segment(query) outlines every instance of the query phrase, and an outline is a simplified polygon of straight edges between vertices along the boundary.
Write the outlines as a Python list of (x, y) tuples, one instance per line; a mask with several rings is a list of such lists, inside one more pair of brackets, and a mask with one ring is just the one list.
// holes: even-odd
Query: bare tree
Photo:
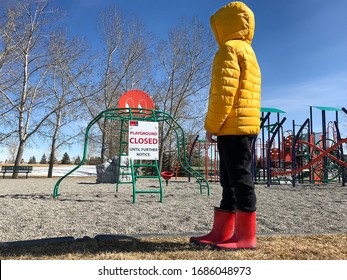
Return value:
[[(55, 21), (58, 16), (58, 13), (48, 10), (48, 1), (39, 1), (27, 0), (29, 1), (18, 2), (13, 6), (7, 9), (6, 17), (9, 27), (6, 31), (6, 36), (10, 41), (10, 45), (13, 46), (11, 60), (8, 62), (6, 78), (7, 82), (6, 86), (2, 85), (0, 92), (1, 98), (7, 105), (7, 112), (11, 111), (15, 117), (16, 127), (13, 131), (18, 135), (18, 147), (15, 162), (15, 166), (19, 165), (22, 159), (26, 143), (40, 128), (44, 123), (52, 112), (47, 114), (43, 105), (47, 102), (47, 91), (45, 91), (42, 82), (49, 68), (49, 61), (47, 52), (45, 46), (49, 37), (48, 31), (51, 23)], [(13, 178), (18, 178), (18, 173), (14, 172)]]
[(82, 131), (78, 126), (78, 121), (81, 117), (81, 110), (75, 109), (81, 107), (82, 103), (82, 99), (73, 84), (79, 83), (79, 78), (83, 79), (84, 75), (88, 69), (89, 65), (82, 62), (87, 50), (86, 44), (82, 41), (77, 39), (69, 40), (65, 32), (59, 30), (51, 33), (50, 40), (48, 47), (50, 58), (50, 68), (45, 77), (44, 83), (49, 92), (51, 97), (51, 101), (47, 106), (52, 113), (50, 116), (44, 130), (40, 133), (50, 140), (51, 144), (51, 149), (49, 159), (48, 177), (51, 178), (53, 173), (54, 160), (58, 149), (66, 145), (71, 145), (80, 136)]
[(15, 157), (16, 157), (17, 149), (17, 143), (15, 139), (11, 138), (9, 138), (9, 140), (7, 142), (7, 146), (9, 158), (7, 158), (9, 164), (10, 163), (14, 163)]
[(9, 103), (6, 97), (2, 92), (6, 91), (13, 83), (13, 77), (11, 74), (9, 66), (11, 59), (15, 56), (14, 49), (15, 46), (11, 39), (10, 33), (13, 28), (14, 23), (12, 18), (7, 18), (5, 12), (0, 14), (0, 129), (0, 144), (5, 146), (6, 142), (4, 141), (8, 140), (12, 143), (13, 142), (8, 139), (17, 131), (13, 130), (14, 118), (13, 110), (14, 108), (11, 103)]
[[(207, 90), (210, 79), (210, 68), (215, 44), (212, 36), (209, 30), (198, 19), (194, 18), (189, 21), (183, 18), (180, 24), (169, 32), (168, 41), (163, 41), (159, 43), (157, 48), (158, 60), (156, 79), (154, 83), (156, 90), (155, 101), (158, 107), (163, 111), (170, 114), (176, 121), (186, 127), (194, 127), (197, 133), (200, 126), (193, 125), (194, 121), (201, 119), (204, 114), (207, 98)], [(174, 146), (171, 128), (162, 126), (160, 132), (161, 136), (160, 151), (161, 155), (167, 151), (172, 151)]]
[[(93, 118), (104, 110), (116, 107), (120, 96), (126, 91), (132, 89), (141, 89), (153, 96), (158, 108), (168, 113), (178, 122), (196, 128), (192, 124), (204, 115), (213, 53), (214, 41), (209, 29), (196, 19), (189, 21), (183, 19), (180, 25), (171, 30), (166, 41), (161, 41), (156, 44), (152, 36), (135, 16), (125, 16), (115, 7), (100, 12), (99, 28), (104, 48), (93, 58), (93, 72), (88, 72), (92, 78), (88, 79), (84, 74), (91, 69), (89, 60), (82, 65), (78, 60), (82, 55), (79, 49), (61, 34), (55, 38), (56, 44), (52, 44), (51, 24), (56, 24), (57, 13), (50, 13), (47, 1), (25, 0), (8, 9), (0, 29), (0, 141), (11, 138), (15, 134), (18, 138), (18, 146), (15, 164), (19, 166), (27, 141), (39, 132), (50, 135), (52, 156), (57, 149), (78, 132), (64, 129), (70, 126), (74, 103), (83, 100), (85, 108)], [(101, 134), (101, 157), (103, 161), (113, 154), (112, 143), (116, 140), (108, 121), (103, 120), (98, 123)], [(160, 155), (175, 148), (170, 127), (161, 126)], [(157, 45), (153, 56), (149, 53)]]
[[(104, 47), (100, 54), (98, 62), (100, 66), (98, 70), (98, 75), (100, 78), (99, 85), (95, 92), (94, 98), (85, 98), (85, 104), (93, 118), (102, 111), (112, 108), (115, 108), (120, 97), (124, 92), (130, 89), (139, 88), (146, 90), (148, 83), (148, 76), (150, 72), (150, 58), (149, 54), (150, 44), (152, 36), (145, 30), (145, 26), (134, 16), (124, 16), (117, 7), (113, 7), (100, 12), (99, 28)], [(109, 123), (104, 119), (98, 123), (102, 135), (101, 144), (101, 157), (103, 161), (113, 153), (111, 145), (114, 141), (114, 136), (110, 134)], [(86, 95), (84, 91), (78, 87), (82, 96)]]

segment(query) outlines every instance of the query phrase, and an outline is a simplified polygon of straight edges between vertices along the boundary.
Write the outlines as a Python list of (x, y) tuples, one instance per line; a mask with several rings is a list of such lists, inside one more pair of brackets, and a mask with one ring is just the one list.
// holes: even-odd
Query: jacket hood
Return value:
[(245, 41), (250, 44), (251, 44), (254, 34), (255, 22), (253, 13), (244, 3), (240, 2), (231, 2), (216, 12), (210, 19), (210, 24), (217, 42), (219, 46), (224, 44), (230, 40), (241, 40)]

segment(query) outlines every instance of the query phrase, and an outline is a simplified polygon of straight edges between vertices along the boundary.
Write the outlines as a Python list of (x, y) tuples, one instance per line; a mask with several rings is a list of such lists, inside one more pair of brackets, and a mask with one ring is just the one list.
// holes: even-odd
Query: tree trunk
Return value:
[(54, 163), (56, 148), (56, 143), (58, 138), (59, 130), (61, 126), (61, 107), (59, 103), (59, 109), (57, 113), (57, 117), (55, 126), (54, 133), (52, 137), (51, 147), (51, 151), (50, 155), (48, 173), (48, 178), (52, 178), (53, 172)]
[(54, 161), (55, 157), (55, 147), (56, 139), (53, 139), (52, 142), (51, 151), (49, 159), (48, 177), (48, 178), (52, 178), (53, 174)]
[[(15, 161), (14, 166), (19, 166), (22, 160), (24, 151), (25, 143), (25, 141), (21, 140), (18, 148), (17, 155)], [(12, 177), (13, 179), (17, 179), (18, 177), (18, 171), (14, 171)]]
[(106, 118), (105, 120), (104, 118), (103, 126), (101, 130), (102, 134), (101, 152), (101, 161), (103, 164), (106, 160), (106, 157), (107, 137), (106, 133), (107, 129), (106, 130), (107, 124)]

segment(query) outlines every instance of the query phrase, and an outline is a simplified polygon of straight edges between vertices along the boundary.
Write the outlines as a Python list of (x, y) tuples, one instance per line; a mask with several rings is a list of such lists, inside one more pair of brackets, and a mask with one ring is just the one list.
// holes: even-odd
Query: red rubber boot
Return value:
[(228, 250), (249, 249), (256, 249), (256, 212), (236, 212), (236, 218), (235, 231), (233, 236), (229, 239), (223, 242), (215, 244), (215, 248), (220, 249)]
[(214, 217), (213, 226), (211, 232), (206, 235), (197, 237), (191, 237), (189, 242), (200, 245), (205, 245), (219, 243), (229, 239), (233, 235), (235, 222), (235, 212), (225, 210), (215, 207), (214, 210)]

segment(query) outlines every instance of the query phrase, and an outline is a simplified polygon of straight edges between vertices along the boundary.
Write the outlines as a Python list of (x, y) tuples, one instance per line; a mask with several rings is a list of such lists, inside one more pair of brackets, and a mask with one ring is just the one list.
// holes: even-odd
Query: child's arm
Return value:
[(239, 87), (240, 69), (238, 62), (237, 56), (231, 47), (222, 46), (216, 54), (213, 63), (211, 84), (208, 108), (208, 111), (205, 120), (205, 129), (211, 133), (217, 135), (230, 112), (234, 103), (234, 98)]

